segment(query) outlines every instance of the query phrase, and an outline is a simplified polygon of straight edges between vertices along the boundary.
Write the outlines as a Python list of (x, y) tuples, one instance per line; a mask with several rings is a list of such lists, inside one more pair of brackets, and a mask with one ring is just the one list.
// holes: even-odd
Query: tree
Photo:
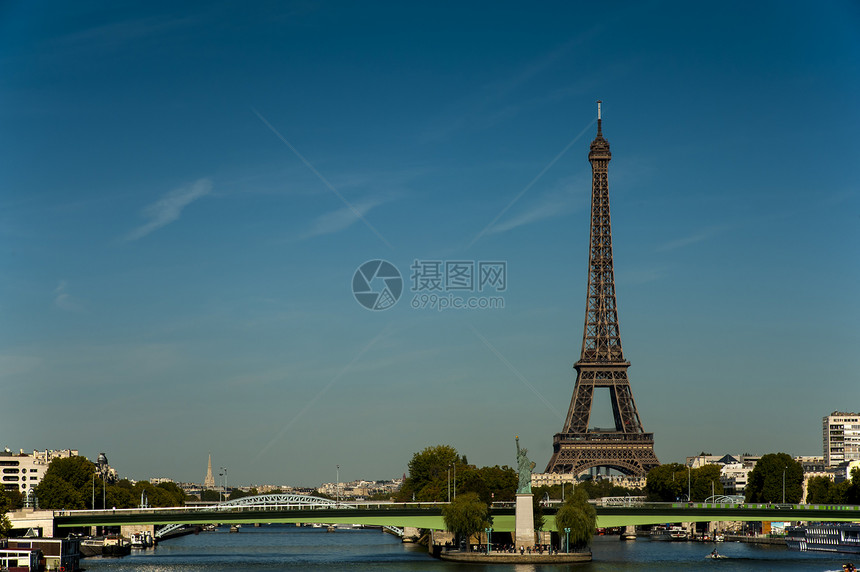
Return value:
[(453, 479), (456, 470), (456, 477), (458, 481), (462, 479), (465, 462), (465, 458), (460, 456), (456, 449), (448, 445), (439, 445), (432, 447), (427, 447), (422, 451), (414, 454), (408, 465), (409, 475), (401, 488), (399, 499), (405, 501), (413, 500), (422, 501), (448, 501), (449, 479)]
[(250, 496), (256, 496), (259, 494), (256, 488), (252, 488), (247, 492), (241, 490), (237, 488), (232, 490), (230, 496), (229, 494), (228, 500), (234, 500)]
[(556, 513), (556, 528), (561, 536), (566, 528), (570, 528), (570, 543), (572, 548), (583, 548), (591, 542), (596, 528), (596, 508), (588, 502), (588, 496), (585, 490), (581, 485), (577, 485), (571, 495), (566, 498), (565, 502)]
[(459, 495), (449, 504), (442, 509), (442, 515), (447, 529), (455, 534), (458, 539), (465, 539), (467, 543), (472, 535), (492, 525), (488, 505), (480, 500), (476, 493), (470, 492)]
[(846, 501), (846, 495), (848, 487), (846, 482), (837, 484), (827, 476), (817, 476), (809, 479), (807, 483), (807, 489), (806, 504), (844, 504)]
[(19, 492), (17, 488), (7, 490), (0, 484), (0, 515), (12, 511), (19, 509), (23, 507), (23, 495)]
[(201, 501), (208, 502), (218, 502), (222, 500), (221, 496), (219, 492), (214, 490), (204, 490), (201, 494)]
[(13, 527), (11, 522), (6, 514), (0, 514), (0, 538), (7, 537), (9, 533)]
[(780, 453), (763, 455), (749, 475), (745, 491), (746, 502), (773, 503), (782, 503), (784, 489), (786, 503), (797, 503), (801, 501), (802, 497), (803, 469), (801, 464), (793, 460), (788, 454)]
[(703, 501), (707, 498), (713, 495), (719, 495), (723, 494), (723, 487), (720, 480), (721, 469), (719, 465), (713, 464), (708, 464), (696, 469), (692, 469), (690, 474), (691, 484), (691, 501)]
[(511, 467), (498, 465), (479, 468), (469, 464), (465, 455), (461, 455), (450, 445), (436, 445), (414, 454), (408, 465), (409, 473), (397, 495), (397, 500), (407, 502), (413, 500), (425, 502), (446, 501), (456, 493), (457, 496), (467, 492), (475, 492), (483, 502), (489, 504), (494, 501), (508, 501), (514, 499), (517, 485), (517, 474)]
[(649, 471), (647, 475), (646, 488), (647, 500), (657, 502), (670, 502), (675, 501), (687, 494), (688, 477), (687, 468), (685, 465), (677, 463), (669, 463), (654, 468)]
[(544, 496), (543, 492), (538, 493), (534, 488), (532, 492), (533, 508), (534, 531), (539, 531), (543, 530), (545, 523), (545, 516), (543, 512), (543, 504)]
[(81, 509), (86, 508), (87, 502), (91, 497), (92, 478), (95, 472), (95, 465), (84, 457), (78, 456), (54, 459), (50, 464), (42, 480), (37, 486), (35, 490), (41, 508), (54, 509)]

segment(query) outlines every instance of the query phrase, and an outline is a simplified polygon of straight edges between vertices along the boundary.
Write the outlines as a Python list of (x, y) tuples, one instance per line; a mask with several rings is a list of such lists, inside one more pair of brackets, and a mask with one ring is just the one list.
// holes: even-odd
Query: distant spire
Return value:
[(204, 487), (209, 488), (214, 488), (215, 484), (214, 478), (212, 472), (211, 453), (210, 451), (208, 458), (208, 462), (207, 473), (206, 477), (204, 481)]

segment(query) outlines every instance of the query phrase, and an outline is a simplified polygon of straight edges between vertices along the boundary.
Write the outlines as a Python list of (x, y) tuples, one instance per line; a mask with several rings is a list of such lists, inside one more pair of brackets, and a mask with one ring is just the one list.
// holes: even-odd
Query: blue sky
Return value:
[[(659, 460), (670, 463), (701, 451), (821, 454), (821, 418), (834, 410), (860, 410), (856, 357), (858, 344), (858, 133), (860, 129), (860, 10), (855, 3), (756, 2), (694, 5), (679, 2), (429, 3), (286, 2), (282, 3), (3, 3), (0, 7), (0, 320), (1, 446), (24, 450), (72, 447), (93, 458), (102, 450), (124, 476), (202, 481), (208, 452), (234, 483), (315, 484), (340, 478), (390, 478), (404, 473), (412, 453), (432, 444), (450, 443), (479, 465), (515, 463), (514, 434), (542, 469), (570, 402), (581, 343), (587, 272), (590, 169), (586, 152), (595, 132), (596, 99), (603, 100), (604, 133), (613, 148), (610, 176), (619, 318), (632, 389), (645, 429), (654, 433)], [(409, 266), (416, 260), (506, 262), (504, 309), (434, 311), (413, 308)], [(362, 262), (387, 259), (404, 275), (404, 293), (394, 308), (369, 312), (351, 294), (353, 275)], [(610, 416), (595, 403), (596, 424)]]

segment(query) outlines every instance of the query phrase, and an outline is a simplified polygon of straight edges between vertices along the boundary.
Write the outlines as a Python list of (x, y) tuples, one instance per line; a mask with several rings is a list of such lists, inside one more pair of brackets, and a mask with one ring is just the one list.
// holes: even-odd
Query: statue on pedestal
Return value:
[(518, 477), (519, 475), (517, 494), (531, 494), (531, 474), (536, 465), (535, 463), (530, 461), (527, 456), (527, 449), (519, 447), (519, 437), (516, 435)]

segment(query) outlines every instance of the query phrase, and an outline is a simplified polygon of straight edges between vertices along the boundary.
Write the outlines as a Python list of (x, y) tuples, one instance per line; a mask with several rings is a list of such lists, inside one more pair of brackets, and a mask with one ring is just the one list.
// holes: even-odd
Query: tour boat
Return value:
[(851, 553), (860, 554), (860, 524), (835, 524), (813, 523), (806, 526), (787, 527), (786, 532), (786, 545), (791, 549), (803, 551), (818, 551)]

